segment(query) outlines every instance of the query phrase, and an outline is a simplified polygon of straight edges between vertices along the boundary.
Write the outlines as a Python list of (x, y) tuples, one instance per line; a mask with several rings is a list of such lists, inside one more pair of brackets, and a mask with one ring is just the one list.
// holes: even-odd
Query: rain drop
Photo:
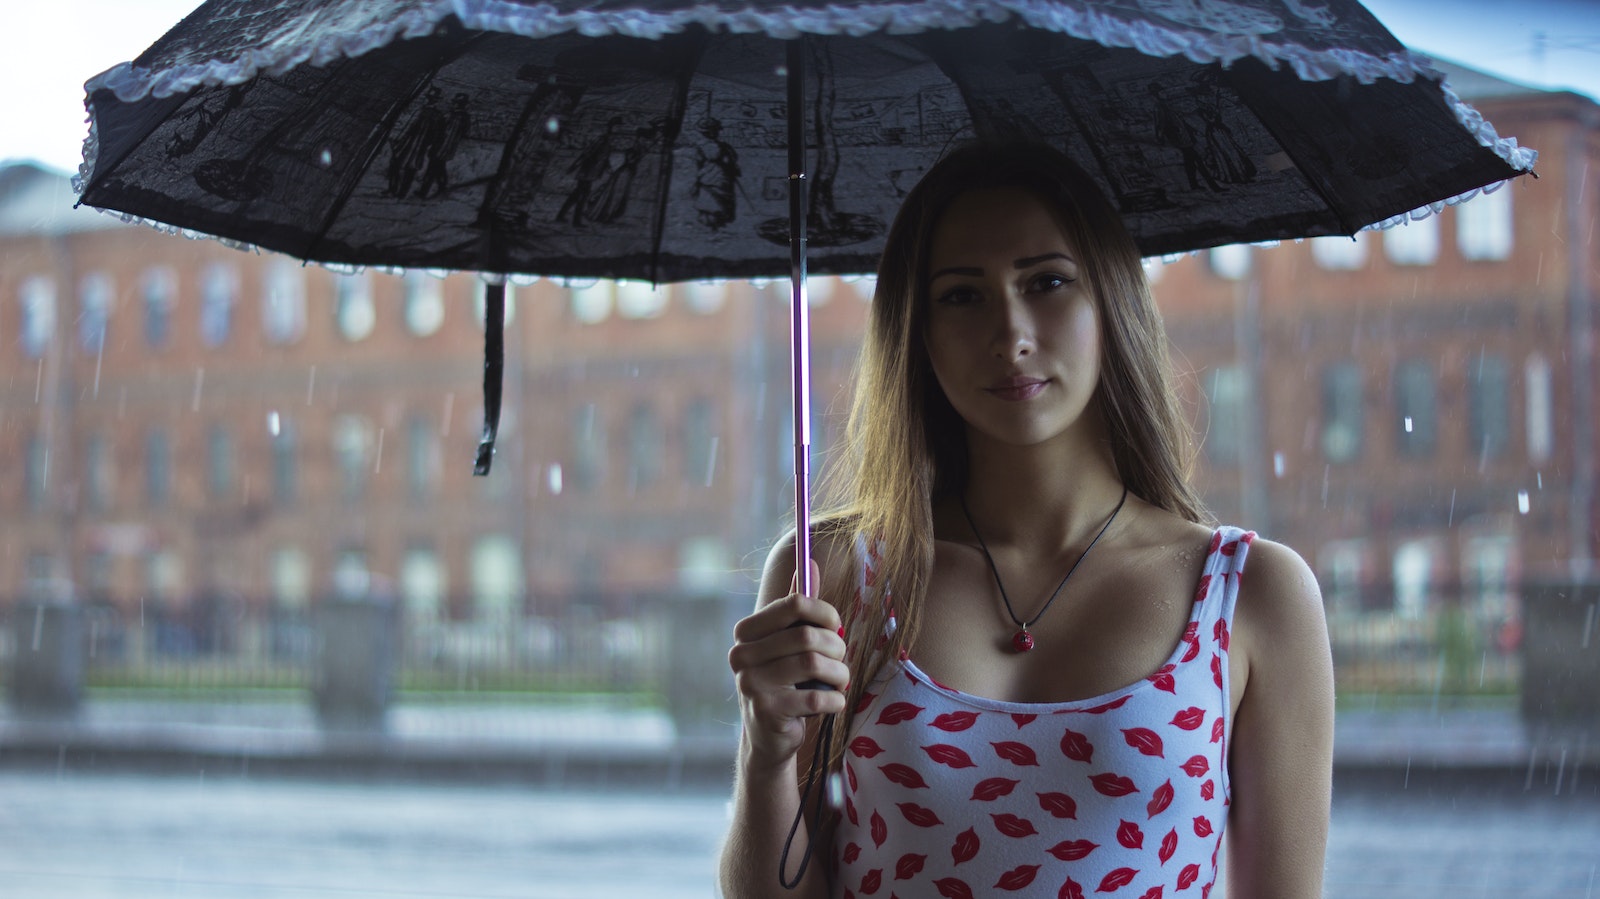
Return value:
[(331, 166), (333, 159), (331, 152), (325, 148), (321, 152), (319, 158), (320, 163), (324, 168)]
[(381, 470), (381, 461), (383, 449), (384, 435), (384, 428), (379, 428), (377, 434), (376, 446), (374, 454), (374, 474), (378, 474)]
[(558, 119), (552, 116), (545, 124), (545, 128), (548, 133), (553, 135), (558, 133), (560, 129), (560, 124)]
[(204, 367), (197, 367), (196, 376), (192, 397), (191, 410), (197, 412), (199, 411), (204, 379)]
[(777, 77), (786, 78), (788, 73), (786, 66), (780, 65), (775, 68), (774, 73)]
[(1285, 469), (1285, 460), (1283, 452), (1274, 452), (1273, 465), (1274, 473), (1277, 478), (1283, 478)]
[(1413, 418), (1407, 415), (1404, 419), (1404, 429), (1406, 433), (1413, 433)]
[(563, 477), (562, 468), (559, 463), (552, 463), (547, 470), (547, 480), (548, 488), (553, 495), (561, 495), (563, 487)]
[(708, 487), (712, 486), (715, 472), (718, 452), (719, 436), (714, 434), (710, 439), (704, 485)]
[(1518, 510), (1520, 514), (1525, 515), (1529, 513), (1530, 508), (1529, 493), (1525, 490), (1519, 490), (1517, 498)]
[(270, 436), (276, 437), (280, 435), (281, 425), (279, 413), (275, 411), (270, 411), (267, 416), (267, 425)]

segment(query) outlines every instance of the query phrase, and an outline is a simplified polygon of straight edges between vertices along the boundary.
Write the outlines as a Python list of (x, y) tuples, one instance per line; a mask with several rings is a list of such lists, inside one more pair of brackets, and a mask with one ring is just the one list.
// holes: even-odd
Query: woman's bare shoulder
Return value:
[[(839, 528), (814, 529), (811, 544), (811, 555), (820, 572), (822, 585), (838, 583), (840, 579), (851, 575), (857, 554), (854, 537)], [(763, 571), (758, 605), (764, 605), (789, 593), (796, 568), (796, 533), (792, 528), (775, 542), (768, 554)]]
[(1281, 653), (1293, 658), (1311, 646), (1325, 647), (1327, 638), (1320, 588), (1309, 566), (1297, 552), (1286, 545), (1256, 537), (1251, 541), (1245, 568), (1241, 575), (1235, 628), (1253, 661), (1271, 661), (1270, 657)]
[(1186, 559), (1191, 556), (1196, 547), (1205, 548), (1214, 532), (1214, 527), (1192, 521), (1180, 515), (1149, 504), (1130, 496), (1128, 503), (1138, 503), (1127, 529), (1128, 546), (1148, 553), (1167, 554)]

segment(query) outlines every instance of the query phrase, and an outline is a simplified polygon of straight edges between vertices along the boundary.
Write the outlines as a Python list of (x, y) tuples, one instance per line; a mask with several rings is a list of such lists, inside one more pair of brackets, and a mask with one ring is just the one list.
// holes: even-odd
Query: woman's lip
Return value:
[(1045, 380), (1029, 378), (1010, 378), (985, 389), (990, 394), (1002, 400), (1009, 401), (1019, 401), (1031, 398), (1039, 394), (1049, 382)]

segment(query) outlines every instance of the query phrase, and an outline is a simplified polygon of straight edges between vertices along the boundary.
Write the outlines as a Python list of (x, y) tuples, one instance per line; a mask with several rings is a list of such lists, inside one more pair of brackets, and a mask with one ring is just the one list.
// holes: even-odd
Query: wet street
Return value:
[[(313, 897), (443, 897), (563, 899), (711, 897), (713, 858), (726, 818), (726, 797), (711, 791), (553, 790), (527, 786), (408, 783), (348, 783), (288, 779), (26, 771), (0, 771), (0, 896), (48, 899), (144, 899), (148, 897), (227, 897), (231, 899), (309, 899)], [(1592, 772), (1575, 785), (1567, 772), (1559, 783), (1542, 770), (1525, 778), (1454, 776), (1434, 780), (1393, 771), (1341, 782), (1335, 806), (1327, 895), (1341, 899), (1504, 897), (1600, 899), (1600, 801)]]

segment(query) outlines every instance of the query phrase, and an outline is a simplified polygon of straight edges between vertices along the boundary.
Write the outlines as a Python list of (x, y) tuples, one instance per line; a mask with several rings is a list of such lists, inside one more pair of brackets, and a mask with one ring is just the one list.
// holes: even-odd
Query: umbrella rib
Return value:
[(439, 53), (434, 64), (415, 83), (403, 102), (397, 103), (388, 111), (368, 142), (358, 163), (348, 168), (352, 174), (345, 178), (335, 198), (317, 228), (311, 232), (312, 237), (301, 258), (313, 258), (331, 228), (358, 187), (380, 149), (391, 133), (400, 116), (408, 109), (444, 66), (456, 60), (475, 43), (487, 37), (488, 32), (476, 32), (453, 48)]
[[(664, 193), (670, 194), (673, 158), (677, 140), (681, 134), (687, 107), (687, 99), (691, 78), (705, 49), (706, 41), (704, 32), (697, 32), (700, 38), (684, 55), (689, 59), (679, 68), (680, 74), (673, 97), (661, 143), (661, 176), (658, 181)], [(666, 215), (669, 196), (663, 196), (655, 205), (655, 220), (653, 224), (649, 268), (649, 279), (652, 284), (659, 284), (661, 250), (666, 228)]]

